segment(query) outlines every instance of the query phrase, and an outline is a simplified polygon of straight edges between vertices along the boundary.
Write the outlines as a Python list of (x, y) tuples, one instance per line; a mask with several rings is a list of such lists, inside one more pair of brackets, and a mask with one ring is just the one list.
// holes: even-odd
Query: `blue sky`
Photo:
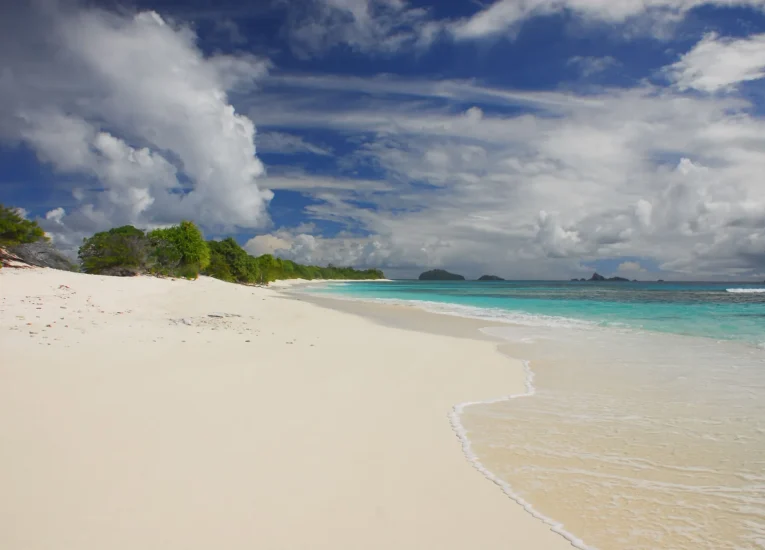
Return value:
[(4, 6), (0, 15), (0, 200), (39, 220), (60, 247), (74, 252), (84, 236), (125, 222), (149, 228), (193, 218), (211, 238), (233, 235), (253, 254), (269, 252), (301, 262), (381, 267), (393, 277), (411, 277), (428, 268), (445, 268), (472, 276), (491, 272), (510, 278), (556, 279), (587, 276), (594, 270), (641, 279), (765, 279), (765, 94), (765, 0), (657, 0), (648, 7), (634, 0), (516, 0), (431, 2), (398, 0), (264, 0), (259, 2), (150, 0), (89, 2), (34, 0), (23, 6)]

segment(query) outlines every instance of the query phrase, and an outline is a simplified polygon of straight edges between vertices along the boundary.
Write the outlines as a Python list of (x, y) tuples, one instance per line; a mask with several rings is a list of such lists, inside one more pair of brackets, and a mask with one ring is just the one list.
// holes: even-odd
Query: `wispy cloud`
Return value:
[(612, 56), (595, 57), (591, 56), (576, 56), (569, 59), (568, 64), (577, 68), (578, 68), (581, 74), (585, 78), (608, 70), (621, 64)]
[(259, 151), (284, 154), (307, 153), (324, 156), (332, 155), (332, 149), (323, 147), (310, 143), (300, 136), (296, 135), (279, 132), (266, 132), (258, 134), (256, 142)]
[(517, 31), (519, 25), (534, 17), (565, 13), (569, 13), (589, 21), (611, 24), (623, 24), (634, 23), (637, 18), (643, 17), (661, 23), (657, 25), (633, 25), (633, 31), (640, 28), (645, 36), (653, 34), (658, 38), (667, 38), (666, 23), (679, 21), (690, 11), (700, 6), (741, 7), (749, 7), (765, 9), (765, 0), (653, 0), (649, 2), (629, 0), (538, 0), (531, 2), (524, 0), (497, 0), (472, 16), (453, 22), (449, 28), (454, 37), (459, 40), (477, 40), (502, 34), (511, 35)]
[(765, 33), (738, 39), (720, 37), (713, 32), (703, 38), (693, 49), (681, 57), (679, 61), (672, 65), (665, 71), (680, 90), (694, 89), (705, 92), (732, 91), (741, 83), (765, 78)]
[(404, 48), (411, 48), (426, 44), (433, 36), (434, 28), (427, 10), (410, 6), (406, 0), (305, 0), (291, 5), (287, 30), (293, 50), (298, 55), (305, 57), (318, 55), (341, 44), (359, 52), (384, 54), (396, 52)]

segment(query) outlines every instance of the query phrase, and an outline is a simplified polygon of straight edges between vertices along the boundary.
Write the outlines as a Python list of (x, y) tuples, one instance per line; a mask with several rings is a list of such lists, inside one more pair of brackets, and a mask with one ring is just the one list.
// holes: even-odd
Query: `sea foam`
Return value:
[(765, 293), (765, 289), (759, 288), (730, 288), (725, 290), (730, 293), (745, 294), (756, 294)]
[[(351, 301), (414, 307), (432, 313), (488, 321), (535, 327), (575, 328), (584, 329), (603, 325), (597, 322), (558, 316), (535, 314), (498, 308), (489, 308), (432, 301), (366, 297), (357, 297), (339, 294), (331, 294), (332, 298)], [(621, 326), (615, 322), (614, 326)]]
[(496, 475), (484, 465), (473, 449), (472, 444), (468, 436), (467, 431), (461, 421), (461, 417), (466, 408), (477, 405), (489, 405), (512, 400), (517, 398), (533, 396), (536, 392), (534, 384), (534, 374), (528, 361), (523, 361), (525, 377), (525, 389), (524, 393), (509, 395), (484, 401), (461, 403), (453, 407), (449, 415), (451, 425), (461, 444), (463, 453), (472, 466), (485, 477), (500, 488), (508, 497), (524, 508), (526, 512), (550, 526), (551, 530), (568, 540), (572, 546), (581, 550), (597, 550), (587, 545), (584, 541), (566, 530), (562, 524), (541, 513), (517, 493), (510, 484)]

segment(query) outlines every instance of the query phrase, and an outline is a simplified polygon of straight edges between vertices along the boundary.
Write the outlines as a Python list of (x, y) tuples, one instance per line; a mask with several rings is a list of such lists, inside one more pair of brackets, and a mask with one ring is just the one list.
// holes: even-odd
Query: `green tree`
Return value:
[(79, 253), (85, 271), (89, 273), (99, 273), (109, 270), (115, 272), (119, 267), (133, 272), (146, 271), (161, 275), (195, 278), (201, 273), (226, 281), (241, 283), (266, 283), (280, 279), (302, 278), (307, 279), (373, 279), (384, 278), (382, 271), (374, 269), (358, 270), (351, 267), (338, 267), (330, 264), (326, 267), (303, 265), (267, 254), (255, 258), (249, 254), (231, 237), (218, 241), (205, 242), (202, 233), (196, 225), (188, 220), (176, 226), (151, 231), (148, 235), (133, 226), (123, 226), (99, 233), (84, 241)]
[(260, 281), (258, 282), (265, 283), (273, 281), (277, 279), (278, 269), (276, 258), (270, 254), (265, 254), (256, 258), (259, 269)]
[(203, 273), (224, 280), (228, 280), (243, 283), (252, 283), (258, 281), (259, 273), (257, 263), (233, 238), (229, 237), (221, 241), (208, 241), (211, 255), (211, 263)]
[(98, 233), (84, 240), (82, 245), (79, 249), (78, 255), (82, 263), (82, 270), (87, 273), (99, 273), (116, 268), (123, 268), (139, 272), (146, 269), (149, 243), (143, 231), (129, 225), (111, 229), (107, 231)]
[(213, 251), (211, 251), (211, 262), (204, 272), (205, 275), (225, 281), (230, 282), (239, 282), (235, 278), (224, 256)]
[(20, 244), (30, 243), (42, 240), (48, 240), (42, 228), (34, 221), (24, 219), (14, 208), (6, 207), (0, 203), (0, 246), (8, 247)]
[(196, 278), (200, 272), (209, 266), (211, 257), (210, 249), (200, 230), (193, 222), (183, 221), (179, 225), (152, 231), (148, 236), (151, 247), (152, 270), (158, 274), (179, 276), (187, 278)]

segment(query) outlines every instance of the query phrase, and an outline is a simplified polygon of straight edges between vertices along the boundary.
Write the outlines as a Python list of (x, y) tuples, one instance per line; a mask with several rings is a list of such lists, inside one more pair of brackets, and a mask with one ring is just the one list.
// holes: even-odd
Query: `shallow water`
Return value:
[[(549, 282), (517, 288), (502, 284), (477, 292), (493, 294), (491, 307), (479, 308), (474, 295), (452, 283), (426, 283), (416, 302), (427, 310), (511, 322), (484, 331), (505, 341), (509, 355), (529, 360), (535, 376), (535, 396), (466, 407), (459, 418), (478, 460), (539, 513), (556, 522), (591, 549), (765, 549), (765, 351), (756, 344), (765, 341), (765, 297), (760, 293), (729, 292), (700, 285), (663, 290), (574, 288), (550, 289)], [(407, 283), (409, 289), (394, 289), (399, 283), (349, 285), (328, 291), (365, 299), (402, 300), (402, 295), (415, 296), (417, 283)], [(607, 320), (597, 318), (593, 312), (611, 311)], [(564, 308), (579, 311), (578, 315), (560, 315)], [(674, 312), (670, 323), (661, 321), (670, 309)]]
[(496, 328), (487, 331), (522, 344), (511, 344), (512, 352), (531, 358), (537, 390), (533, 397), (467, 408), (460, 419), (482, 464), (507, 483), (542, 514), (564, 524), (565, 530), (583, 539), (588, 546), (603, 549), (702, 549), (765, 548), (765, 362), (760, 351), (735, 342), (717, 342), (696, 338), (626, 332), (594, 337), (575, 330), (560, 334), (535, 335), (530, 329)]
[(408, 303), (412, 302), (435, 311), (538, 326), (585, 326), (624, 327), (679, 334), (739, 340), (757, 344), (765, 343), (765, 285), (747, 285), (727, 283), (582, 283), (521, 281), (517, 282), (437, 282), (398, 281), (387, 283), (366, 282), (330, 285), (314, 291), (350, 297)]

